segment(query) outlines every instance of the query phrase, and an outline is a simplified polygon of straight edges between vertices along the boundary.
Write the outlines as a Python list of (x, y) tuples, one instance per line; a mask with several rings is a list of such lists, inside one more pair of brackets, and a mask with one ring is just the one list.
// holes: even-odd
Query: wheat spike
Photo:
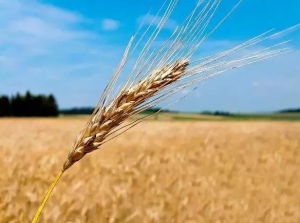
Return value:
[(75, 143), (74, 147), (69, 154), (68, 158), (63, 167), (63, 171), (67, 169), (76, 162), (83, 158), (85, 154), (89, 153), (99, 148), (106, 137), (112, 130), (124, 122), (129, 117), (135, 113), (137, 108), (148, 99), (152, 97), (165, 87), (173, 83), (182, 77), (189, 63), (187, 60), (183, 60), (164, 66), (162, 69), (153, 71), (151, 74), (133, 86), (123, 90), (119, 94), (109, 105), (108, 107), (97, 111), (93, 116), (80, 139)]

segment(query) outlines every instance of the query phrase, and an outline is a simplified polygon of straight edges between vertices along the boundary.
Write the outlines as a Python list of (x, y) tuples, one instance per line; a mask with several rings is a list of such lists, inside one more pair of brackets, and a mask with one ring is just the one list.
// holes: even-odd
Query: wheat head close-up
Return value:
[[(51, 200), (50, 196), (56, 186), (59, 187), (60, 178), (68, 177), (68, 170), (78, 165), (77, 171), (80, 171), (81, 160), (88, 156), (101, 156), (96, 151), (115, 138), (119, 138), (129, 130), (133, 131), (133, 127), (144, 121), (153, 117), (163, 109), (167, 108), (183, 100), (209, 79), (225, 72), (289, 53), (295, 50), (289, 45), (290, 39), (283, 39), (291, 32), (297, 29), (298, 25), (292, 24), (284, 29), (277, 31), (273, 29), (258, 34), (249, 40), (239, 43), (227, 50), (204, 57), (200, 56), (201, 46), (207, 41), (210, 36), (216, 32), (239, 7), (249, 0), (236, 1), (228, 11), (210, 28), (210, 24), (217, 15), (222, 0), (199, 0), (186, 16), (184, 20), (172, 30), (169, 36), (162, 41), (157, 40), (176, 8), (179, 0), (167, 0), (161, 2), (161, 7), (150, 22), (142, 21), (136, 32), (130, 39), (119, 64), (112, 75), (86, 124), (78, 134), (65, 158), (65, 163), (61, 163), (60, 170), (43, 199), (39, 196), (41, 203), (31, 222), (36, 223), (45, 212), (46, 203)], [(158, 109), (155, 113), (133, 119), (131, 118), (159, 104), (167, 102), (162, 109)], [(119, 221), (112, 216), (106, 222), (131, 222), (135, 215), (133, 214)], [(187, 137), (179, 147), (185, 147), (184, 142), (188, 143), (192, 138)], [(49, 172), (46, 178), (52, 178), (55, 173)], [(75, 198), (82, 195), (78, 192), (71, 195)], [(256, 47), (263, 42), (265, 47)], [(214, 222), (228, 222), (224, 219)], [(65, 148), (57, 148), (66, 153)], [(153, 222), (163, 222), (154, 218)], [(57, 222), (63, 222), (58, 217)], [(5, 222), (10, 222), (8, 217)], [(122, 140), (127, 140), (125, 136)], [(128, 141), (133, 140), (128, 137)], [(224, 145), (227, 143), (225, 139)]]

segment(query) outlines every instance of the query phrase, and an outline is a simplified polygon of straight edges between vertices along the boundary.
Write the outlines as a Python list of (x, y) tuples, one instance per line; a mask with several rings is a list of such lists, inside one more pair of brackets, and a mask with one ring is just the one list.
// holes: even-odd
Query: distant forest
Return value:
[(0, 117), (10, 116), (23, 117), (55, 117), (59, 115), (59, 110), (55, 98), (52, 94), (48, 95), (34, 95), (27, 91), (24, 96), (18, 93), (15, 95), (10, 97), (6, 96), (0, 96)]

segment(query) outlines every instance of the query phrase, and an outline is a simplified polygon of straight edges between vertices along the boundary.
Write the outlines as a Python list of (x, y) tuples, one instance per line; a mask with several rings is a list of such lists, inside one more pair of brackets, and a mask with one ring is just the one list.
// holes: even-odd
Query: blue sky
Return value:
[[(28, 89), (34, 93), (53, 93), (56, 97), (61, 108), (77, 106), (91, 106), (95, 104), (118, 63), (130, 37), (137, 29), (141, 20), (152, 7), (152, 15), (158, 10), (163, 1), (157, 0), (112, 0), (108, 1), (92, 0), (0, 0), (0, 94), (10, 95), (19, 92), (23, 93)], [(288, 44), (296, 50), (285, 55), (225, 73), (206, 82), (186, 98), (170, 108), (184, 111), (223, 110), (238, 112), (271, 111), (285, 108), (300, 107), (300, 51), (300, 33), (299, 28), (286, 37), (293, 40)], [(205, 54), (210, 54), (242, 42), (271, 28), (278, 30), (300, 23), (300, 0), (245, 0), (205, 44)], [(196, 0), (180, 0), (163, 31), (162, 39), (171, 33), (172, 29), (184, 19), (196, 4)], [(212, 24), (220, 19), (233, 7), (237, 0), (223, 0)]]

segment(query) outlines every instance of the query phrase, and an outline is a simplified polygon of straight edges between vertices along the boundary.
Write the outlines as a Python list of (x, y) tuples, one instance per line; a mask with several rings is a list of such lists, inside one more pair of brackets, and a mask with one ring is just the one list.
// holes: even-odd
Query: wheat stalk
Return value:
[[(252, 51), (244, 56), (239, 55), (236, 59), (226, 59), (226, 58), (264, 41), (273, 39), (296, 27), (295, 26), (283, 31), (274, 34), (270, 34), (272, 30), (262, 34), (236, 46), (231, 49), (209, 57), (193, 60), (192, 57), (201, 44), (216, 30), (242, 1), (240, 0), (218, 25), (213, 28), (208, 34), (204, 34), (219, 5), (222, 0), (210, 0), (203, 4), (205, 0), (200, 0), (195, 9), (191, 12), (180, 26), (176, 27), (174, 31), (167, 40), (159, 47), (153, 49), (153, 44), (162, 29), (170, 16), (178, 0), (171, 0), (162, 18), (143, 46), (138, 57), (129, 74), (127, 79), (122, 88), (114, 96), (112, 93), (118, 79), (129, 59), (133, 56), (136, 49), (141, 45), (143, 40), (149, 32), (150, 28), (158, 16), (157, 14), (133, 47), (133, 43), (137, 37), (137, 34), (131, 38), (122, 58), (121, 62), (104, 91), (90, 119), (83, 130), (78, 136), (74, 143), (62, 168), (48, 191), (35, 216), (32, 223), (36, 223), (53, 189), (63, 173), (75, 163), (80, 160), (87, 154), (99, 148), (105, 143), (121, 134), (151, 116), (144, 117), (124, 126), (121, 126), (128, 118), (165, 100), (180, 91), (214, 76), (230, 70), (286, 53), (292, 49), (281, 47), (289, 41), (283, 42)], [(200, 6), (204, 7), (199, 11)], [(163, 9), (165, 3), (159, 11)], [(143, 27), (141, 26), (138, 31)]]

